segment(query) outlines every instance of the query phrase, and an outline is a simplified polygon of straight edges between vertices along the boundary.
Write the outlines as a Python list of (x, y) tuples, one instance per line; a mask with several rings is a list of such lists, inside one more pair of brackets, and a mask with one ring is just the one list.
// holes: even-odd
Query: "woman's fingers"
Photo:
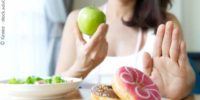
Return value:
[(180, 54), (178, 59), (178, 63), (180, 67), (185, 66), (186, 62), (187, 62), (187, 58), (186, 45), (184, 41), (181, 41), (180, 48)]
[(165, 33), (164, 36), (162, 44), (162, 56), (170, 57), (169, 56), (169, 52), (171, 44), (172, 38), (172, 34), (174, 25), (172, 21), (170, 21), (166, 23)]
[(143, 72), (148, 76), (150, 76), (153, 68), (153, 61), (149, 53), (145, 52), (143, 56), (143, 67), (144, 65)]
[(108, 29), (108, 25), (106, 24), (101, 24), (98, 28), (97, 30), (90, 40), (86, 45), (86, 47), (88, 50), (88, 52), (92, 51), (96, 45), (99, 45), (97, 44), (101, 43), (101, 41), (105, 38), (107, 37), (105, 37)]
[(103, 61), (102, 57), (103, 58), (107, 55), (108, 49), (108, 44), (106, 40), (104, 38), (103, 43), (98, 47), (100, 48), (96, 48), (96, 52), (97, 50), (96, 55), (96, 59), (101, 60), (102, 59)]
[(108, 48), (108, 44), (104, 38), (101, 43), (96, 46), (93, 50), (93, 51), (90, 52), (88, 56), (89, 56), (91, 61), (95, 61), (93, 63), (96, 65), (100, 64), (97, 62), (102, 62), (106, 56), (107, 54)]
[(104, 38), (103, 40), (102, 38), (101, 43), (99, 43), (93, 47), (92, 51), (90, 53), (91, 58), (94, 59), (92, 58), (97, 58), (97, 54), (98, 56), (100, 52), (101, 53), (103, 48), (107, 42)]
[(80, 32), (77, 22), (75, 28), (74, 26), (75, 30), (74, 28), (75, 33), (74, 31), (76, 39), (80, 42), (84, 44), (86, 43), (86, 42), (83, 37), (82, 33)]
[(178, 60), (179, 54), (180, 42), (179, 38), (180, 40), (180, 35), (179, 30), (180, 29), (176, 28), (173, 30), (172, 37), (172, 41), (170, 49), (170, 58), (173, 58), (171, 59), (177, 62)]
[(163, 25), (161, 25), (158, 27), (155, 41), (154, 46), (154, 50), (153, 55), (154, 57), (158, 57), (161, 56), (162, 52), (162, 48), (161, 50), (163, 38), (165, 31), (165, 25), (161, 24)]
[(104, 24), (100, 24), (97, 30), (94, 34), (91, 39), (91, 42), (100, 40), (101, 39), (105, 37), (108, 29), (108, 25), (103, 23)]

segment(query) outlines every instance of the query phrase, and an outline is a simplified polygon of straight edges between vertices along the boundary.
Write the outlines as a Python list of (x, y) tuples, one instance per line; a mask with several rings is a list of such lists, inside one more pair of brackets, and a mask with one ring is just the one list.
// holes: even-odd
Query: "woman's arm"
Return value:
[(56, 69), (56, 73), (61, 73), (67, 70), (73, 65), (76, 58), (75, 59), (76, 55), (76, 51), (75, 36), (73, 33), (74, 29), (73, 27), (75, 26), (76, 20), (78, 13), (78, 11), (72, 11), (74, 12), (70, 13), (67, 19), (64, 29), (62, 38), (60, 51), (57, 64)]
[(107, 54), (108, 48), (108, 44), (105, 37), (108, 29), (108, 25), (106, 24), (100, 24), (97, 30), (90, 39), (90, 40), (86, 42), (83, 37), (82, 34), (79, 29), (77, 23), (77, 19), (78, 11), (75, 11), (71, 13), (68, 18), (66, 24), (64, 31), (62, 40), (60, 53), (57, 65), (56, 72), (57, 74), (61, 74), (65, 76), (72, 77), (81, 77), (83, 78), (87, 76), (87, 74), (99, 64), (103, 61)]

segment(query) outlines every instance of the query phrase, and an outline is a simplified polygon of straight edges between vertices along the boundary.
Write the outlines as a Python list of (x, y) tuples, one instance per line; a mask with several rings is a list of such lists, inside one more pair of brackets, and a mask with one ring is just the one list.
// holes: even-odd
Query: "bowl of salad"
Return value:
[(78, 88), (82, 80), (83, 79), (77, 78), (65, 78), (60, 76), (54, 75), (56, 76), (48, 77), (43, 77), (33, 76), (29, 76), (25, 78), (15, 78), (15, 77), (8, 80), (6, 80), (0, 81), (0, 87), (1, 91), (2, 91), (10, 96), (15, 97), (29, 98), (38, 99), (55, 98), (59, 97), (64, 96), (69, 92), (74, 90)]

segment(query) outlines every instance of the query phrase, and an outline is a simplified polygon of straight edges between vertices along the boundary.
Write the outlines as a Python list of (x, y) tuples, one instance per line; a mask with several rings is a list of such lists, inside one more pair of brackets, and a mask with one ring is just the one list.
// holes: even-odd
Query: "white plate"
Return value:
[(27, 84), (5, 84), (6, 80), (4, 81), (0, 81), (1, 84), (0, 85), (1, 92), (3, 92), (9, 95), (10, 96), (20, 98), (28, 98), (35, 99), (39, 98), (41, 99), (56, 98), (65, 96), (67, 93), (76, 89), (78, 89), (79, 86), (82, 80), (83, 79), (77, 78), (62, 78), (67, 81), (66, 83), (58, 84), (35, 84), (31, 85)]

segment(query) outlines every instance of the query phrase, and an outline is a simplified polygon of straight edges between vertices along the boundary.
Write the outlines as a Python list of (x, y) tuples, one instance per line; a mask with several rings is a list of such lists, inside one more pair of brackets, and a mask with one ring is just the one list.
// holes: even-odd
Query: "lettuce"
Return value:
[(66, 81), (65, 80), (60, 77), (62, 76), (57, 76), (57, 75), (50, 78), (46, 79), (44, 79), (40, 77), (32, 76), (28, 76), (25, 80), (21, 80), (14, 78), (13, 78), (7, 81), (9, 82), (6, 83), (11, 84), (35, 84), (39, 82), (42, 82), (44, 84), (52, 84), (65, 83)]

